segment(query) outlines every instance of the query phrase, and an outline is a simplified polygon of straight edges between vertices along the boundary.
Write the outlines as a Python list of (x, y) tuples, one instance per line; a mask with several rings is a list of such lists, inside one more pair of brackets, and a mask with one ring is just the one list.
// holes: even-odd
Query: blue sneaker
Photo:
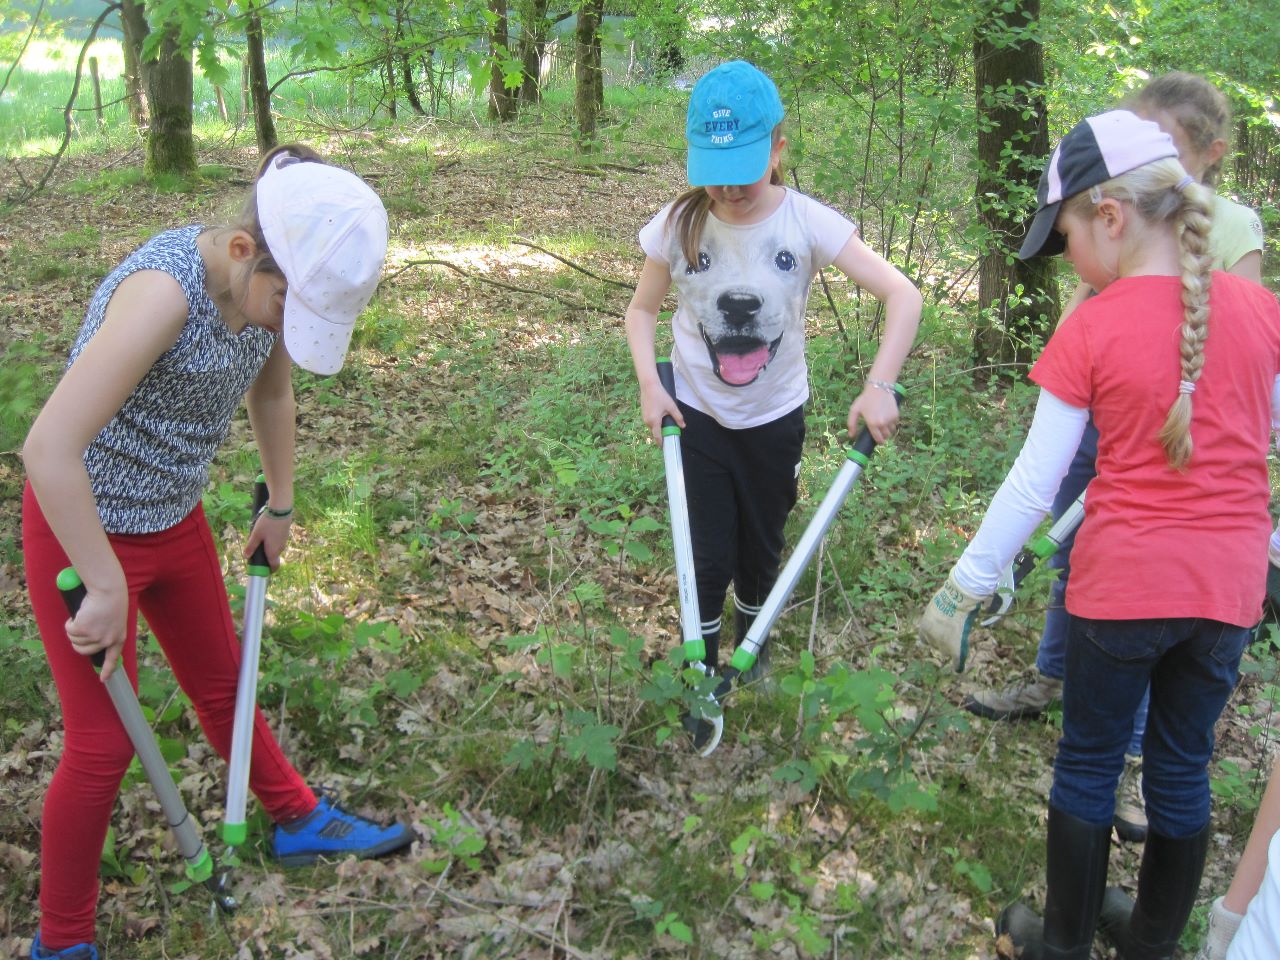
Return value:
[(279, 824), (274, 828), (273, 855), (284, 866), (301, 866), (313, 864), (321, 857), (338, 859), (349, 855), (364, 859), (381, 856), (409, 845), (413, 839), (412, 830), (400, 824), (384, 827), (342, 810), (326, 797), (321, 797), (317, 806), (310, 814), (288, 824)]
[(83, 943), (72, 946), (56, 952), (50, 951), (41, 946), (39, 933), (37, 934), (31, 948), (31, 960), (55, 960), (60, 957), (64, 960), (101, 960), (94, 944)]

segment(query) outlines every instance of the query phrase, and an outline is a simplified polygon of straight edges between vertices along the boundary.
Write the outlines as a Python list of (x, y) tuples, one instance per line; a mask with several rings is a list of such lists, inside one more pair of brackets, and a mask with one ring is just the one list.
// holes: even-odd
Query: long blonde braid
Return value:
[(1193, 445), (1190, 430), (1193, 406), (1192, 395), (1203, 370), (1203, 353), (1209, 330), (1209, 299), (1211, 276), (1209, 245), (1212, 194), (1188, 175), (1177, 159), (1167, 158), (1139, 167), (1068, 199), (1063, 208), (1084, 219), (1092, 217), (1101, 198), (1108, 197), (1128, 202), (1150, 224), (1168, 223), (1177, 229), (1180, 251), (1179, 260), (1184, 318), (1180, 328), (1180, 381), (1177, 394), (1158, 436), (1171, 468), (1183, 471), (1192, 457)]
[(1176, 211), (1179, 240), (1182, 295), (1184, 319), (1180, 329), (1180, 361), (1181, 379), (1179, 390), (1158, 436), (1170, 465), (1183, 471), (1192, 457), (1193, 445), (1190, 429), (1192, 414), (1192, 392), (1202, 373), (1204, 345), (1209, 332), (1209, 297), (1211, 282), (1211, 259), (1209, 253), (1209, 235), (1211, 223), (1210, 196), (1207, 189), (1192, 181), (1174, 189), (1182, 196)]

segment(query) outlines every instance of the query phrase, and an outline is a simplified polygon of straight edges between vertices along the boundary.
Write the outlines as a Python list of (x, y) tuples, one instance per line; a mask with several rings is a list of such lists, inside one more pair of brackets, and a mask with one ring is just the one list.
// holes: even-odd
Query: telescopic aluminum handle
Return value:
[[(249, 575), (245, 593), (241, 656), (228, 776), (227, 795), (221, 839), (231, 847), (239, 846), (247, 837), (246, 809), (254, 723), (266, 589), (271, 572), (264, 545), (260, 542), (247, 565)], [(268, 501), (269, 492), (263, 476), (259, 475), (254, 487), (252, 516), (255, 521)]]
[[(159, 802), (186, 864), (185, 873), (191, 881), (209, 885), (213, 880), (214, 864), (188, 813), (139, 704), (125, 670), (121, 668), (113, 671), (104, 684)], [(87, 592), (75, 568), (67, 567), (58, 574), (57, 583), (70, 616), (75, 617)], [(211, 888), (220, 909), (228, 913), (236, 908), (236, 902), (222, 890)], [(100, 651), (91, 656), (94, 666), (100, 669), (105, 659), (104, 651)]]
[[(735, 651), (731, 661), (732, 668), (745, 673), (755, 664), (761, 647), (839, 511), (850, 490), (869, 462), (877, 445), (869, 430), (864, 426), (851, 448), (847, 450), (846, 459), (788, 560), (744, 638)], [(901, 406), (902, 388), (898, 387), (895, 397)]]
[[(706, 648), (701, 625), (680, 439), (681, 432), (673, 417), (665, 415), (662, 422), (664, 465), (666, 479), (680, 607), (682, 646), (686, 661), (706, 675), (709, 670), (705, 663)], [(723, 735), (724, 719), (722, 714), (705, 719), (712, 726), (711, 734), (700, 750), (700, 756), (707, 757), (718, 747)], [(661, 386), (674, 401), (676, 395), (673, 366), (668, 358), (660, 358), (656, 365)], [(708, 699), (719, 707), (713, 695)]]
[[(681, 430), (672, 417), (668, 415), (663, 418), (662, 425), (664, 461), (680, 607), (682, 642), (686, 660), (692, 663), (702, 663), (706, 652), (703, 638), (696, 586), (696, 577), (690, 529), (687, 497), (680, 440)], [(671, 398), (675, 399), (675, 385), (673, 368), (669, 359), (663, 358), (657, 361), (658, 377), (663, 388)]]

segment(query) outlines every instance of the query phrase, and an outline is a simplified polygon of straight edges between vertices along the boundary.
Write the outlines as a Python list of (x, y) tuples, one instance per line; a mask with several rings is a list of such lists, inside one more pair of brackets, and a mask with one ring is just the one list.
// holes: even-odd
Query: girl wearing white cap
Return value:
[[(1002, 912), (996, 931), (1010, 936), (1023, 958), (1088, 958), (1099, 917), (1126, 960), (1172, 957), (1197, 893), (1209, 836), (1210, 795), (1207, 776), (1215, 723), (1236, 681), (1239, 658), (1262, 611), (1270, 530), (1267, 449), (1274, 411), (1280, 410), (1280, 305), (1259, 285), (1209, 267), (1210, 194), (1178, 163), (1175, 142), (1154, 123), (1119, 109), (1076, 125), (1055, 150), (1040, 183), (1038, 209), (1019, 256), (1026, 258), (1063, 252), (1083, 281), (1099, 292), (1062, 321), (1030, 375), (1043, 388), (1027, 441), (975, 537), (919, 620), (920, 636), (963, 670), (970, 627), (1004, 568), (1047, 512), (1091, 414), (1099, 431), (1097, 468), (1074, 549), (1065, 606), (1071, 615), (1063, 691), (1063, 722), (1048, 813), (1047, 891), (1043, 920), (1019, 902)], [(1149, 826), (1134, 904), (1118, 888), (1104, 894), (1116, 790), (1138, 703), (1150, 686), (1144, 777)]]
[[(863, 243), (854, 224), (836, 211), (783, 185), (781, 170), (783, 105), (772, 79), (746, 61), (730, 61), (703, 75), (692, 91), (687, 118), (687, 175), (692, 188), (660, 211), (638, 234), (646, 259), (624, 322), (639, 384), (642, 419), (660, 443), (662, 419), (669, 414), (680, 425), (699, 603), (708, 667), (716, 668), (723, 605), (732, 581), (738, 641), (743, 638), (777, 577), (786, 517), (796, 501), (808, 384), (804, 352), (806, 304), (811, 280), (820, 269), (831, 264), (886, 305), (884, 338), (848, 412), (850, 435), (863, 419), (878, 443), (889, 439), (899, 422), (894, 385), (918, 328), (922, 297), (907, 277)], [(672, 322), (676, 401), (660, 386), (655, 363), (657, 316), (673, 284), (680, 300)], [(767, 661), (766, 645), (757, 666), (762, 671)]]
[[(133, 253), (105, 279), (92, 299), (62, 379), (38, 416), (22, 450), (28, 478), (23, 505), (23, 541), (28, 589), (64, 712), (65, 748), (43, 804), (41, 865), (41, 926), (30, 955), (97, 960), (94, 938), (99, 858), (116, 795), (134, 749), (88, 656), (105, 653), (102, 678), (123, 667), (137, 684), (136, 622), (139, 610), (147, 620), (214, 749), (227, 758), (233, 723), (240, 652), (216, 548), (200, 503), (210, 462), (245, 398), (271, 496), (246, 543), (246, 557), (261, 543), (274, 568), (289, 538), (293, 501), (295, 407), (289, 361), (325, 374), (340, 368), (355, 320), (377, 286), (387, 244), (387, 220), (379, 197), (353, 173), (325, 164), (308, 148), (285, 147), (266, 157), (240, 221), (226, 228), (190, 226), (160, 233)], [(253, 735), (250, 786), (277, 825), (272, 850), (287, 865), (311, 862), (321, 855), (377, 855), (402, 847), (413, 838), (404, 826), (381, 827), (317, 798), (284, 756), (259, 712)], [(68, 564), (75, 567), (88, 591), (75, 618), (69, 621), (55, 579)]]

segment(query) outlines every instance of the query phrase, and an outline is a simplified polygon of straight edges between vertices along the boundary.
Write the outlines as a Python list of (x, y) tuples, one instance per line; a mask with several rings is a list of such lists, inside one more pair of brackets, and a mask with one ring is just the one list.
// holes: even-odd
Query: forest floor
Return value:
[[(287, 562), (271, 583), (261, 702), (298, 768), (366, 814), (411, 822), (418, 839), (410, 852), (381, 861), (283, 871), (268, 857), (259, 813), (234, 878), (244, 908), (232, 918), (211, 918), (203, 891), (180, 889), (178, 863), (145, 780), (127, 779), (103, 860), (98, 932), (107, 958), (746, 957), (993, 958), (993, 916), (1018, 895), (1042, 903), (1045, 807), (1060, 716), (1011, 725), (978, 722), (957, 708), (971, 688), (1014, 681), (1033, 660), (1048, 574), (1039, 570), (1004, 623), (976, 633), (971, 671), (959, 680), (936, 669), (914, 638), (914, 618), (969, 536), (1021, 440), (1030, 408), (1026, 386), (986, 385), (965, 374), (964, 335), (928, 328), (903, 377), (910, 391), (901, 434), (875, 458), (777, 630), (773, 684), (729, 699), (724, 745), (699, 759), (677, 727), (670, 658), (679, 630), (659, 453), (642, 428), (620, 320), (640, 267), (636, 230), (683, 185), (683, 157), (667, 143), (626, 142), (582, 160), (565, 134), (517, 127), (503, 133), (427, 123), (389, 135), (303, 135), (379, 189), (392, 218), (387, 274), (342, 373), (327, 380), (299, 372), (298, 517)], [(137, 149), (65, 162), (49, 191), (0, 214), (0, 398), (6, 431), (0, 451), (0, 956), (20, 955), (37, 927), (40, 804), (62, 744), (58, 704), (26, 602), (20, 551), (21, 434), (56, 377), (96, 281), (143, 239), (165, 226), (229, 220), (254, 173), (252, 147), (205, 144), (203, 178), (165, 190), (140, 178)], [(1275, 746), (1275, 655), (1257, 651), (1219, 726), (1214, 839), (1189, 942), (1195, 942), (1208, 898), (1225, 891)], [(874, 330), (847, 319), (843, 338), (817, 292), (812, 299), (815, 394), (801, 498), (788, 533), (793, 544), (838, 462), (849, 334), (864, 358), (874, 349)], [(141, 685), (187, 802), (215, 848), (224, 772), (148, 637)], [(242, 416), (215, 466), (205, 507), (222, 542), (236, 616), (254, 448)], [(1111, 879), (1133, 889), (1141, 847), (1114, 844)]]

